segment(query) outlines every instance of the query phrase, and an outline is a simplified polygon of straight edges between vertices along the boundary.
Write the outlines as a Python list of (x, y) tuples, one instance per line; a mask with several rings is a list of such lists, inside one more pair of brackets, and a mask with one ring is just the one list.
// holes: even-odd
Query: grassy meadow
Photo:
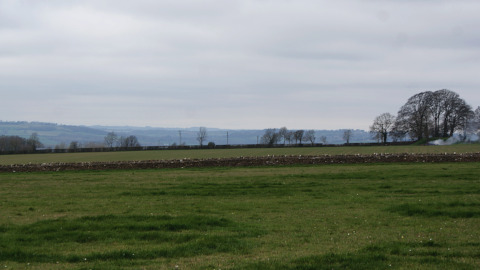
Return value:
[(480, 152), (480, 144), (457, 144), (459, 145), (441, 146), (355, 146), (345, 147), (341, 146), (335, 147), (297, 147), (275, 148), (258, 148), (236, 149), (213, 149), (189, 150), (128, 151), (108, 152), (80, 153), (60, 153), (38, 154), (0, 155), (0, 165), (21, 164), (29, 163), (74, 162), (88, 162), (146, 160), (167, 160), (189, 158), (193, 159), (212, 158), (224, 158), (244, 156), (254, 157), (256, 156), (279, 155), (337, 155), (360, 154), (387, 153), (465, 153)]
[(439, 164), (392, 164), (336, 165), (247, 168), (213, 168), (117, 171), (88, 171), (45, 173), (0, 173), (0, 268), (5, 269), (476, 269), (480, 268), (480, 163), (443, 163)]

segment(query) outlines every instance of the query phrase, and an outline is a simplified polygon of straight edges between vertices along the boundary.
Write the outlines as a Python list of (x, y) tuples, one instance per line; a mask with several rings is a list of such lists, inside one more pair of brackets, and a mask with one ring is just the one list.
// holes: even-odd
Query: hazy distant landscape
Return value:
[[(59, 144), (63, 143), (67, 145), (72, 141), (77, 141), (84, 145), (90, 143), (103, 144), (105, 136), (110, 132), (114, 132), (119, 136), (128, 136), (133, 135), (137, 137), (139, 142), (142, 146), (166, 146), (180, 143), (180, 130), (182, 142), (188, 145), (198, 145), (197, 137), (198, 127), (186, 128), (137, 127), (127, 126), (81, 126), (65, 125), (52, 123), (17, 121), (19, 122), (12, 122), (0, 121), (0, 136), (19, 136), (27, 139), (32, 133), (37, 133), (41, 142), (47, 147), (52, 148)], [(227, 131), (228, 133), (228, 144), (234, 145), (239, 144), (257, 144), (257, 140), (264, 134), (265, 130), (232, 130), (213, 128), (207, 128), (207, 142), (213, 142), (218, 145), (227, 144)], [(326, 136), (328, 144), (340, 144), (345, 142), (342, 137), (344, 130), (316, 130), (317, 139), (321, 136)], [(370, 133), (363, 130), (353, 130), (353, 134), (351, 142), (374, 142)]]

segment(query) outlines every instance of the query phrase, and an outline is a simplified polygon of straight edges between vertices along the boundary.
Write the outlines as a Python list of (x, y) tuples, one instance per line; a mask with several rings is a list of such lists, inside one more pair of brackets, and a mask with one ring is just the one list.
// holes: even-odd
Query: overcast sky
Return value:
[(174, 0), (170, 1), (124, 0), (0, 0), (0, 121), (37, 121), (85, 125), (123, 125), (169, 127), (185, 127), (200, 126), (239, 129), (258, 129), (285, 126), (290, 129), (368, 129), (375, 117), (385, 112), (395, 114), (411, 95), (428, 90), (449, 89), (456, 92), (474, 108), (480, 105), (480, 0), (364, 0), (360, 1), (284, 0)]

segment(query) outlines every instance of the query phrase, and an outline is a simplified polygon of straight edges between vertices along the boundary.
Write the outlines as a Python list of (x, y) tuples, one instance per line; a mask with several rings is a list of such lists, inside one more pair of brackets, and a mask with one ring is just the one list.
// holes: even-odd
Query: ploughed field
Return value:
[(29, 172), (48, 171), (83, 170), (114, 170), (162, 169), (175, 168), (233, 167), (285, 166), (302, 165), (349, 164), (388, 163), (427, 163), (454, 162), (480, 162), (480, 153), (445, 153), (441, 154), (385, 154), (349, 155), (295, 156), (289, 156), (283, 155), (279, 156), (253, 157), (220, 158), (198, 159), (160, 160), (132, 161), (96, 162), (60, 163), (24, 164), (0, 165), (0, 172)]
[[(5, 172), (0, 174), (0, 267), (7, 269), (476, 269), (480, 268), (480, 162), (455, 162), (434, 163), (412, 162), (386, 163), (294, 165), (250, 167), (213, 167), (149, 169), (83, 170), (48, 172)], [(373, 153), (283, 153), (283, 155), (376, 155)], [(474, 153), (478, 151), (461, 151), (452, 146), (441, 150), (445, 154)], [(72, 160), (67, 162), (106, 162), (105, 160)], [(374, 150), (379, 157), (394, 152)], [(58, 156), (43, 163), (63, 162)], [(120, 152), (133, 155), (140, 153)], [(150, 157), (142, 160), (156, 160)]]
[(458, 144), (460, 145), (440, 146), (369, 146), (305, 147), (265, 148), (231, 149), (213, 149), (191, 150), (122, 151), (114, 152), (72, 153), (29, 154), (9, 155), (0, 155), (0, 165), (23, 164), (62, 163), (95, 162), (132, 161), (157, 160), (203, 159), (226, 158), (251, 157), (285, 156), (296, 156), (300, 155), (307, 156), (340, 155), (360, 155), (383, 154), (427, 154), (480, 153), (480, 144)]
[(152, 169), (202, 167), (223, 167), (289, 165), (363, 163), (425, 162), (480, 162), (480, 143), (470, 145), (440, 146), (397, 146), (363, 147), (327, 147), (305, 148), (272, 148), (250, 149), (176, 150), (107, 152), (87, 153), (67, 153), (16, 155), (0, 155), (0, 172), (23, 172), (46, 171), (81, 170), (130, 169)]

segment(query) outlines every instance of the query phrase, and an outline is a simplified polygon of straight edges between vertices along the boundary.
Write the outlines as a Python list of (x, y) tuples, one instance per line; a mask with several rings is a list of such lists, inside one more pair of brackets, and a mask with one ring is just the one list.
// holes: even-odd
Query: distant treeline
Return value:
[(381, 146), (396, 145), (409, 145), (414, 143), (410, 141), (408, 142), (400, 142), (378, 143), (360, 143), (338, 144), (292, 144), (288, 145), (280, 144), (276, 144), (272, 145), (268, 144), (255, 144), (233, 145), (216, 145), (211, 143), (205, 146), (195, 145), (182, 145), (160, 146), (148, 146), (126, 147), (106, 147), (84, 148), (73, 148), (61, 149), (57, 148), (51, 149), (37, 149), (34, 151), (30, 149), (26, 149), (17, 151), (13, 150), (4, 151), (0, 151), (0, 154), (36, 153), (40, 154), (43, 153), (63, 153), (86, 152), (103, 152), (126, 151), (138, 151), (161, 150), (179, 150), (224, 149), (265, 148), (279, 148), (302, 147), (330, 147), (353, 146), (376, 146), (383, 145)]
[(19, 136), (0, 136), (0, 153), (32, 153), (36, 152), (39, 147), (43, 147), (43, 145), (40, 141), (37, 134), (33, 133), (28, 139), (23, 138)]

